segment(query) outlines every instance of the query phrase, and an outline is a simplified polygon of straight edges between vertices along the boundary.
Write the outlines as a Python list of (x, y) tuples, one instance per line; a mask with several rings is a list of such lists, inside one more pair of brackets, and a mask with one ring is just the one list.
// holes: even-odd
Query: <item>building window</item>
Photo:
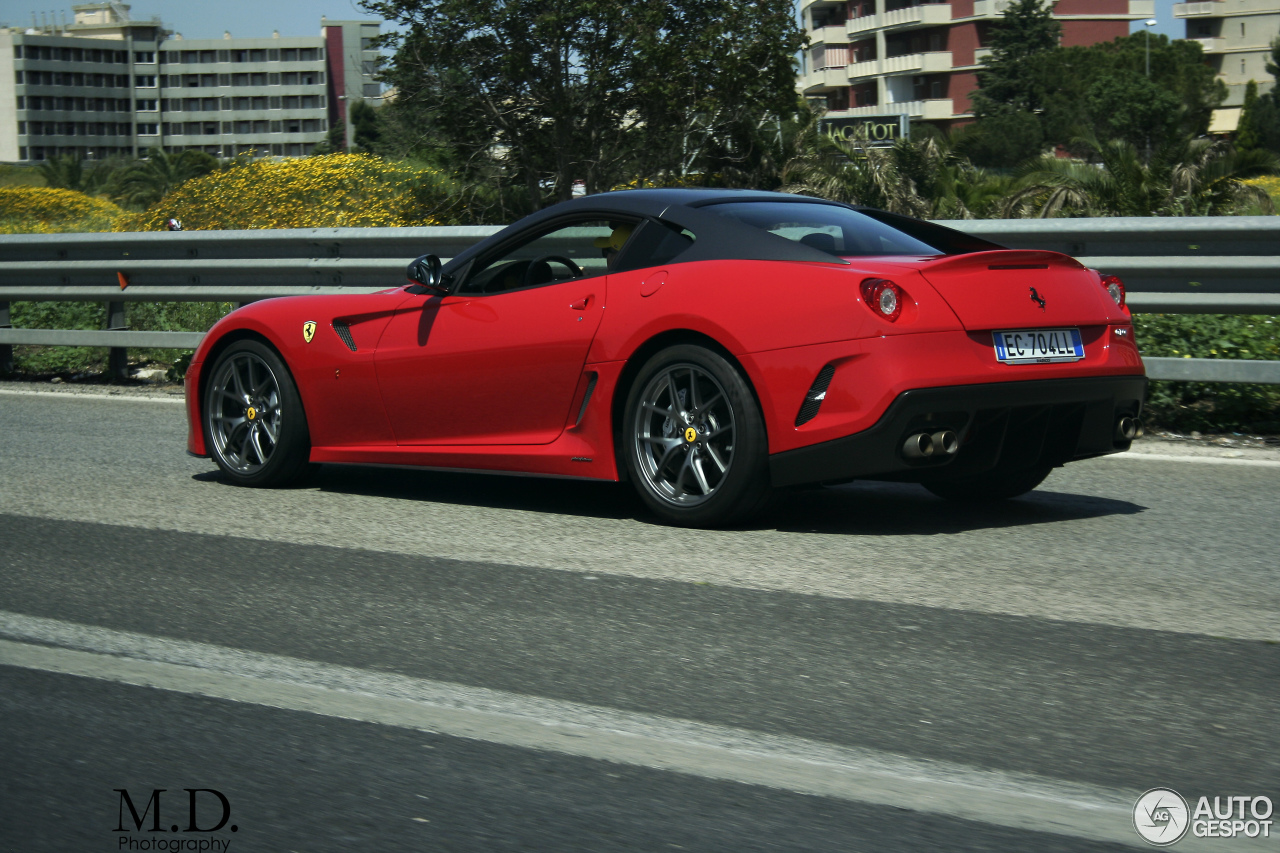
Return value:
[(14, 55), (15, 59), (23, 59), (23, 45), (14, 45)]
[(136, 75), (134, 85), (138, 88), (152, 88), (156, 87), (156, 75)]
[(138, 126), (138, 134), (144, 136), (151, 136), (158, 135), (158, 125), (154, 123), (140, 123)]
[(134, 61), (138, 64), (154, 64), (156, 61), (154, 52), (150, 51), (134, 51)]
[(229, 58), (230, 51), (223, 49), (225, 50), (217, 50), (217, 61), (220, 63), (226, 63), (230, 61), (230, 56)]
[(18, 121), (18, 135), (27, 135), (27, 122), (23, 121)]
[(158, 111), (158, 101), (155, 99), (139, 99), (137, 102), (137, 110), (147, 112)]

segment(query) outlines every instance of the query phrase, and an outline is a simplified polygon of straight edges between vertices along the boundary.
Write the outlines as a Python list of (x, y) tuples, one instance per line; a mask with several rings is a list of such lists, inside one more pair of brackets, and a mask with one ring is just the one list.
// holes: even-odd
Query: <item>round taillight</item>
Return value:
[(1125, 287), (1120, 279), (1114, 275), (1103, 275), (1100, 282), (1119, 307), (1123, 307), (1125, 304), (1126, 294)]
[(891, 322), (896, 321), (901, 314), (904, 298), (904, 294), (900, 287), (888, 279), (865, 279), (860, 286), (864, 303), (875, 313)]

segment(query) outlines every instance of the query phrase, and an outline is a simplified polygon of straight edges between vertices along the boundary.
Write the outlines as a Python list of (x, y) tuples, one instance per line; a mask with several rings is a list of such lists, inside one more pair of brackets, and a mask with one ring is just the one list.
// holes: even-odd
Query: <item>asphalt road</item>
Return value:
[[(326, 466), (303, 488), (253, 491), (223, 484), (209, 461), (185, 457), (181, 407), (170, 400), (0, 394), (0, 768), (0, 848), (18, 850), (145, 849), (121, 840), (201, 839), (243, 850), (918, 850), (1095, 850), (1143, 845), (1132, 827), (1132, 801), (1150, 787), (1172, 787), (1188, 798), (1263, 794), (1280, 803), (1280, 567), (1280, 465), (1244, 459), (1113, 458), (1069, 465), (1032, 495), (996, 508), (953, 507), (914, 487), (872, 483), (788, 494), (747, 530), (678, 531), (652, 523), (624, 486)], [(187, 831), (187, 788), (219, 790), (230, 804), (230, 822), (216, 832)], [(159, 788), (166, 833), (135, 829), (117, 789), (128, 790), (139, 811)], [(1185, 838), (1175, 849), (1280, 849), (1280, 840)], [(218, 803), (205, 791), (200, 807), (217, 822)]]

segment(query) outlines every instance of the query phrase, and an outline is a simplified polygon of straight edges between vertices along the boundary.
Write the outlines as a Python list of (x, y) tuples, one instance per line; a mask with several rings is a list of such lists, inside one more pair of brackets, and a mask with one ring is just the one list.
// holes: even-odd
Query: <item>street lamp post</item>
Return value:
[(344, 117), (345, 153), (351, 153), (353, 141), (353, 128), (351, 118), (351, 109), (352, 99), (350, 95), (343, 94), (337, 96), (339, 100), (344, 101)]
[(1150, 74), (1150, 28), (1154, 26), (1159, 22), (1155, 19), (1149, 19), (1143, 22), (1146, 29), (1144, 31), (1146, 35), (1145, 40), (1146, 66), (1146, 75), (1149, 80)]

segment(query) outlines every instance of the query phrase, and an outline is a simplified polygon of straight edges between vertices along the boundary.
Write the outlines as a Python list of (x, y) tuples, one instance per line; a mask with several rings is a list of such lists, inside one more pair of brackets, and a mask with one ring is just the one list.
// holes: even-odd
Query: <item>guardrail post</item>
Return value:
[[(124, 379), (128, 377), (127, 349), (123, 347), (111, 347), (109, 353), (108, 370), (115, 380)], [(127, 329), (125, 306), (123, 301), (107, 303), (107, 331), (122, 331)]]
[[(13, 372), (13, 349), (11, 344), (0, 344), (0, 376)], [(8, 301), (0, 301), (0, 329), (11, 328), (10, 305)]]

